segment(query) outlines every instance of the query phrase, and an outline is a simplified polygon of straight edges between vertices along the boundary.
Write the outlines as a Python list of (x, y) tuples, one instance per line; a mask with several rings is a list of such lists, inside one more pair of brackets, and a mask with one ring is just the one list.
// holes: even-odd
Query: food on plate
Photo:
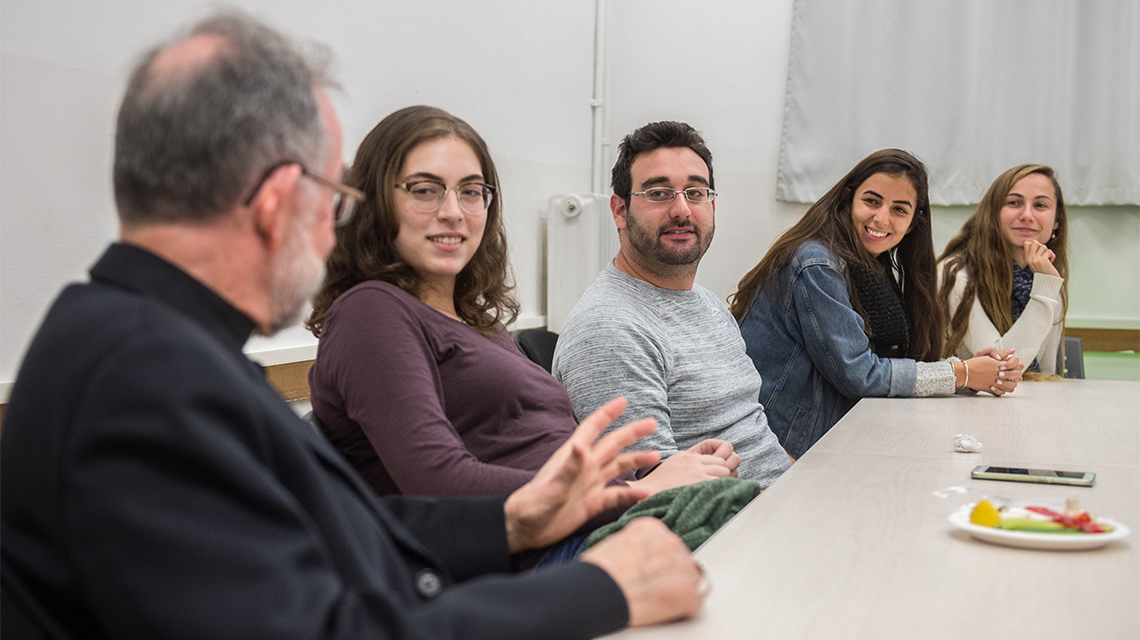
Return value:
[(1067, 500), (1065, 512), (1061, 513), (1042, 506), (1027, 505), (1023, 507), (1011, 506), (995, 507), (990, 500), (984, 499), (978, 502), (973, 509), (969, 519), (972, 524), (1009, 530), (1056, 534), (1097, 534), (1111, 532), (1112, 528), (1099, 523), (1088, 513), (1080, 509), (1079, 502), (1075, 499), (1071, 498)]
[(987, 499), (983, 499), (977, 503), (970, 516), (970, 522), (982, 526), (996, 527), (1000, 525), (1002, 518), (997, 508)]
[(999, 524), (990, 526), (995, 526), (1003, 529), (1035, 532), (1056, 533), (1064, 533), (1068, 532), (1079, 533), (1079, 529), (1069, 529), (1062, 524), (1048, 520), (1041, 520), (1033, 518), (1011, 517), (1000, 519)]

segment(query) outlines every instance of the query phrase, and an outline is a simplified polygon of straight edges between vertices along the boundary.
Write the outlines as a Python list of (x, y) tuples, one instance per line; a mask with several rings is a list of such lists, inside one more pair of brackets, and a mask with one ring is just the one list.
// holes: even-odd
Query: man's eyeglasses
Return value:
[(332, 209), (334, 221), (337, 226), (344, 225), (352, 216), (356, 206), (365, 199), (365, 194), (359, 190), (311, 172), (301, 163), (296, 161), (282, 161), (269, 168), (258, 182), (256, 187), (244, 203), (244, 206), (250, 206), (266, 180), (277, 170), (285, 166), (296, 164), (301, 167), (302, 175), (333, 191)]
[(642, 196), (650, 203), (667, 203), (673, 201), (678, 194), (683, 194), (688, 203), (699, 204), (711, 202), (715, 200), (717, 192), (711, 189), (694, 187), (678, 190), (662, 187), (655, 187), (639, 192), (631, 192), (630, 196)]
[(455, 191), (460, 208), (464, 212), (469, 215), (478, 215), (484, 213), (492, 201), (495, 189), (492, 185), (475, 182), (466, 183), (448, 187), (441, 183), (429, 180), (421, 180), (402, 183), (394, 186), (405, 190), (411, 198), (413, 207), (418, 211), (424, 213), (434, 213), (441, 208), (449, 191)]

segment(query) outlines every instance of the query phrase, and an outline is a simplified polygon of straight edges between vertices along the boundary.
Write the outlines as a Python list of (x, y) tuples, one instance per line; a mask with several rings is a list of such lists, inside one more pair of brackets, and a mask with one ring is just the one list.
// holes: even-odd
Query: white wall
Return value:
[[(346, 161), (373, 124), (395, 109), (412, 104), (433, 104), (468, 120), (488, 141), (501, 173), (507, 223), (525, 323), (540, 321), (539, 219), (549, 194), (589, 190), (595, 6), (593, 0), (551, 3), (514, 0), (486, 2), (331, 0), (322, 3), (278, 0), (242, 0), (241, 8), (297, 37), (327, 43), (334, 53), (343, 92), (333, 97), (344, 123)], [(65, 282), (86, 279), (86, 270), (116, 233), (110, 177), (114, 117), (128, 71), (141, 51), (211, 11), (217, 3), (194, 0), (122, 0), (115, 2), (4, 0), (0, 5), (0, 366), (0, 391), (12, 380), (26, 344), (50, 302)], [(311, 356), (312, 337), (299, 328), (270, 339), (253, 340), (247, 348), (269, 363)]]
[(718, 192), (716, 236), (698, 271), (698, 282), (724, 297), (735, 291), (738, 280), (758, 261), (772, 241), (804, 212), (807, 206), (775, 202), (775, 190), (784, 102), (793, 0), (770, 0), (754, 3), (723, 1), (695, 4), (681, 0), (619, 0), (610, 2), (607, 47), (607, 110), (611, 147), (606, 166), (612, 166), (621, 137), (646, 122), (666, 119), (686, 121), (701, 132), (714, 156), (714, 176)]
[[(408, 104), (433, 103), (466, 119), (486, 138), (499, 165), (524, 324), (541, 316), (540, 218), (550, 194), (590, 190), (594, 0), (551, 2), (500, 0), (483, 2), (331, 0), (324, 2), (245, 0), (241, 7), (296, 36), (328, 43), (336, 56), (345, 93), (334, 97), (346, 126), (346, 161), (359, 140), (383, 115)], [(94, 2), (55, 0), (0, 0), (0, 389), (11, 379), (31, 333), (62, 283), (80, 278), (115, 232), (109, 176), (114, 113), (129, 66), (142, 49), (209, 11), (213, 4), (196, 0)], [(603, 0), (606, 54), (605, 123), (612, 146), (628, 131), (653, 119), (685, 119), (703, 132), (714, 154), (719, 197), (717, 235), (697, 280), (724, 297), (782, 231), (801, 215), (806, 206), (775, 202), (775, 180), (782, 124), (792, 0), (746, 3), (729, 0)], [(1140, 327), (1140, 207), (1106, 207), (1075, 210), (1071, 317), (1084, 326)], [(268, 363), (311, 352), (312, 337), (298, 329), (248, 346)], [(935, 243), (940, 247), (965, 217), (964, 209), (936, 210)], [(614, 154), (611, 146), (603, 159), (607, 181)]]

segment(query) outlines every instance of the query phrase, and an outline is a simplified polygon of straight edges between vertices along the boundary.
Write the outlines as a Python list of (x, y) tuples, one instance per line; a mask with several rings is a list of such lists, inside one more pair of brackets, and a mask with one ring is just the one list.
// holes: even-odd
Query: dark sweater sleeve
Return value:
[[(506, 544), (503, 497), (453, 498), (444, 499), (392, 496), (384, 499), (387, 507), (443, 561), (454, 579), (463, 583), (446, 591), (440, 599), (441, 606), (453, 609), (459, 601), (463, 610), (471, 609), (472, 620), (488, 626), (488, 637), (505, 637), (512, 628), (523, 637), (530, 632), (536, 637), (588, 637), (609, 632), (624, 626), (628, 620), (628, 607), (619, 587), (603, 570), (589, 563), (574, 562), (514, 576), (506, 581), (478, 577), (505, 571)], [(457, 521), (464, 522), (461, 532), (454, 528)], [(448, 594), (453, 590), (461, 597), (454, 600)], [(526, 624), (536, 625), (528, 631)]]
[(572, 562), (510, 577), (490, 577), (470, 581), (446, 590), (441, 596), (422, 608), (428, 621), (433, 608), (438, 607), (452, 619), (462, 620), (465, 626), (462, 630), (446, 629), (441, 637), (493, 638), (497, 639), (522, 638), (558, 639), (565, 638), (591, 638), (616, 631), (628, 623), (629, 611), (621, 590), (605, 571), (595, 565), (584, 562)]
[(427, 327), (399, 296), (384, 291), (366, 288), (344, 293), (321, 339), (319, 358), (321, 384), (332, 384), (342, 395), (346, 417), (361, 428), (401, 493), (412, 495), (455, 496), (509, 493), (533, 478), (533, 472), (479, 461), (467, 447), (448, 418), (445, 408), (440, 370)]
[[(388, 496), (383, 499), (386, 505), (416, 536), (418, 540), (428, 546), (448, 568), (453, 578), (459, 581), (489, 573), (509, 573), (504, 505), (505, 496), (446, 498)], [(454, 529), (457, 522), (464, 523), (461, 531)]]

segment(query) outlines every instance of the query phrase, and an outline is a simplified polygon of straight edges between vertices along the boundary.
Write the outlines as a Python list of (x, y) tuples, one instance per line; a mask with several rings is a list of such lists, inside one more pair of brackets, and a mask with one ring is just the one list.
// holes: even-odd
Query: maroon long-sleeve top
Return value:
[(568, 439), (576, 426), (568, 394), (554, 377), (520, 353), (503, 327), (496, 338), (489, 338), (468, 325), (448, 317), (392, 284), (369, 280), (340, 295), (327, 313), (315, 362), (309, 375), (313, 409), (331, 440), (379, 493), (442, 496), (509, 493), (528, 481), (557, 448)]

